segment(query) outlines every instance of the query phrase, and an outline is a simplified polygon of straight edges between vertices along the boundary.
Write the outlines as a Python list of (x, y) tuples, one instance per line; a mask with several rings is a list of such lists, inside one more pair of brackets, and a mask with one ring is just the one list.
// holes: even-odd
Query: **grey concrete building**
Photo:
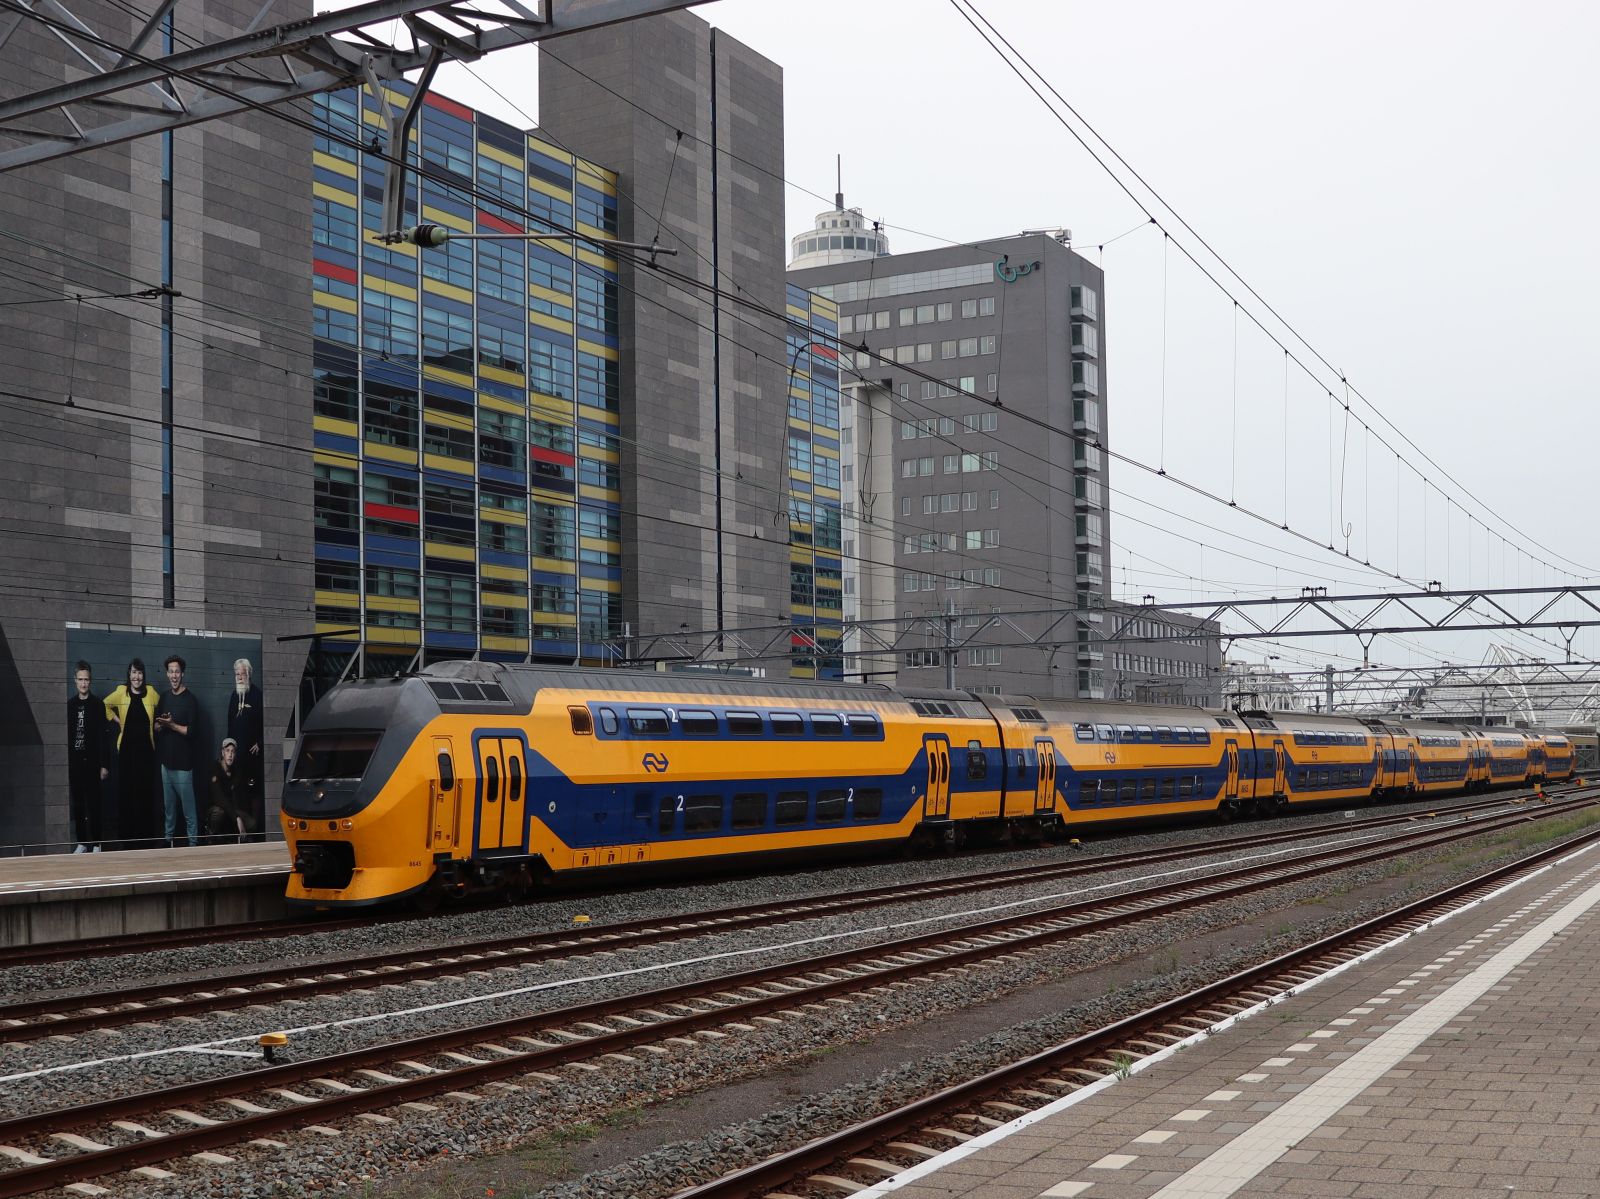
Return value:
[(622, 514), (624, 619), (636, 635), (788, 623), (789, 599), (785, 449), (787, 353), (782, 319), (763, 316), (730, 297), (753, 300), (775, 314), (785, 311), (782, 74), (778, 66), (687, 12), (571, 35), (541, 46), (540, 130), (619, 173), (619, 237), (679, 248), (658, 270), (625, 261), (620, 267)]
[[(962, 640), (990, 616), (1035, 610), (1074, 611), (1072, 619), (1056, 626), (1045, 647), (1014, 647), (1050, 627), (1044, 618), (1021, 618), (972, 633), (956, 669), (961, 687), (1059, 697), (1104, 697), (1103, 656), (1079, 651), (1101, 626), (1107, 601), (1107, 464), (1099, 446), (1107, 435), (1101, 271), (1055, 235), (1029, 234), (994, 241), (791, 271), (790, 282), (830, 297), (840, 305), (840, 340), (856, 373), (887, 406), (891, 436), (850, 439), (844, 488), (858, 523), (846, 527), (858, 561), (891, 562), (900, 618), (930, 618), (927, 648), (901, 656), (900, 683), (936, 685), (944, 678), (939, 617), (955, 607)], [(872, 526), (859, 524), (868, 492), (874, 501)], [(892, 502), (886, 506), (880, 490), (885, 476), (892, 480)], [(851, 416), (860, 429), (862, 407)]]
[[(128, 656), (140, 654), (156, 684), (164, 655), (176, 651), (190, 659), (190, 687), (224, 723), (233, 657), (249, 656), (265, 697), (268, 822), (283, 761), (281, 736), (298, 687), (306, 646), (278, 639), (307, 631), (312, 623), (309, 327), (311, 134), (258, 112), (0, 174), (0, 312), (0, 424), (0, 835), (0, 846), (70, 842), (65, 711), (76, 657), (92, 657), (99, 695), (122, 682)], [(79, 78), (81, 67), (53, 32), (23, 17), (0, 49), (4, 94), (14, 96)], [(163, 50), (236, 34), (258, 15), (255, 0), (219, 0), (178, 11), (177, 29), (156, 34)], [(96, 4), (94, 34), (128, 45), (144, 19), (132, 10)], [(195, 745), (200, 788), (223, 731), (213, 715), (201, 726), (207, 743)], [(278, 21), (311, 16), (310, 0), (273, 9)], [(49, 113), (36, 127), (61, 131), (61, 118)], [(105, 796), (112, 822), (118, 818), (115, 794)]]
[[(1186, 637), (1175, 620), (1160, 630), (1160, 646), (1105, 641), (1128, 608), (1112, 601), (1109, 580), (1108, 384), (1102, 271), (1071, 249), (1066, 231), (1031, 233), (965, 246), (808, 266), (826, 254), (860, 248), (833, 245), (835, 214), (821, 214), (815, 232), (797, 235), (790, 281), (839, 303), (842, 356), (854, 369), (842, 378), (847, 620), (896, 618), (925, 630), (922, 649), (861, 659), (860, 672), (910, 685), (937, 685), (946, 679), (944, 644), (960, 644), (954, 681), (973, 690), (1049, 696), (1215, 704), (1220, 698), (1220, 648), (1203, 621)], [(1071, 618), (1018, 614), (1045, 610)]]

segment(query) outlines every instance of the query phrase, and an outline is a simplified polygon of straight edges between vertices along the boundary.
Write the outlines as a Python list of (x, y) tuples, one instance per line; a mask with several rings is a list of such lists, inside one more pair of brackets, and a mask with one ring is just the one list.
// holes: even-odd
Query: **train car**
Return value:
[(1542, 745), (1543, 777), (1546, 782), (1564, 781), (1574, 776), (1574, 755), (1571, 741), (1562, 733), (1550, 731), (1536, 733)]
[(1497, 727), (1483, 730), (1489, 743), (1489, 786), (1500, 787), (1525, 784), (1530, 776), (1530, 755), (1528, 738), (1520, 730)]
[[(1290, 807), (1327, 803), (1365, 802), (1372, 799), (1380, 785), (1381, 750), (1374, 732), (1361, 719), (1288, 712), (1275, 714), (1270, 735), (1273, 749), (1283, 756), (1282, 775), (1285, 801)], [(1265, 731), (1257, 727), (1258, 743)]]
[(616, 867), (672, 866), (739, 854), (785, 854), (912, 841), (951, 842), (956, 830), (1000, 825), (1005, 784), (998, 727), (985, 705), (966, 693), (897, 693), (875, 686), (766, 683), (716, 677), (447, 663), (410, 678), (349, 683), (336, 688), (309, 716), (283, 793), (282, 820), (295, 866), (287, 897), (296, 904), (350, 906), (402, 897), (433, 887), (455, 894), (494, 889), (514, 894), (553, 876)]
[(1198, 709), (1095, 701), (1040, 702), (1025, 698), (991, 702), (1007, 743), (1008, 760), (1023, 761), (1029, 750), (1048, 755), (1048, 775), (1035, 772), (1014, 777), (1011, 782), (1036, 785), (1036, 811), (1048, 815), (1050, 826), (1075, 829), (1098, 822), (1214, 813), (1240, 801), (1241, 726), (1234, 718)]
[(1408, 729), (1414, 739), (1413, 760), (1414, 791), (1424, 794), (1467, 789), (1478, 748), (1478, 739), (1458, 727), (1433, 723), (1418, 723)]

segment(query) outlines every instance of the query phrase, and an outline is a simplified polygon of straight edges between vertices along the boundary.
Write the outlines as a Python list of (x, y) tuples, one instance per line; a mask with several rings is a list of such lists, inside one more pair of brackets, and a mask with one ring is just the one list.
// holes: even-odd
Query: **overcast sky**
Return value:
[[(1346, 524), (1352, 563), (1120, 462), (1112, 463), (1112, 570), (1117, 594), (1176, 602), (1235, 594), (1287, 594), (1313, 583), (1338, 593), (1398, 586), (1359, 562), (1449, 587), (1530, 585), (1558, 577), (1466, 519), (1464, 506), (1512, 543), (1567, 570), (1600, 573), (1591, 462), (1597, 430), (1591, 348), (1600, 317), (1594, 46), (1600, 43), (1600, 5), (1537, 3), (1514, 11), (1484, 3), (1046, 3), (1039, 0), (978, 0), (978, 8), (1196, 231), (1188, 232), (1117, 167), (1169, 232), (1139, 228), (1146, 215), (1008, 69), (948, 0), (814, 0), (806, 5), (720, 0), (694, 11), (785, 69), (788, 231), (801, 232), (832, 199), (835, 153), (843, 154), (845, 200), (886, 223), (896, 252), (1065, 225), (1080, 252), (1104, 265), (1105, 386), (1111, 448), (1344, 549)], [(1482, 659), (1483, 636), (1381, 639), (1372, 655), (1389, 663)], [(531, 52), (505, 51), (473, 69), (536, 115)], [(524, 118), (458, 71), (441, 80), (445, 93), (522, 124)], [(1354, 395), (1346, 435), (1338, 372), (1440, 465), (1430, 465)], [(1317, 382), (1291, 365), (1286, 409), (1283, 351), (1256, 327), (1252, 315), (1317, 371)], [(1240, 300), (1235, 367), (1235, 306), (1182, 252), (1195, 254)], [(1258, 301), (1203, 251), (1202, 236), (1262, 295)], [(1404, 453), (1397, 503), (1396, 460), (1355, 418), (1364, 419)], [(1548, 640), (1510, 639), (1521, 652), (1559, 658)], [(1583, 632), (1574, 645), (1585, 658), (1600, 650), (1600, 634)], [(1270, 317), (1268, 303), (1308, 339), (1309, 349)], [(1299, 642), (1284, 659), (1323, 660)], [(1519, 532), (1488, 519), (1467, 489)], [(1412, 465), (1439, 485), (1426, 495)]]

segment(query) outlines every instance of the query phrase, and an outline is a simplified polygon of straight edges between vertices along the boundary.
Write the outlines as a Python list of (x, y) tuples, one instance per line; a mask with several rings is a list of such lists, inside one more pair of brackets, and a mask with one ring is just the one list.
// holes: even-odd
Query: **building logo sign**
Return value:
[(1019, 264), (1015, 266), (1009, 265), (1009, 255), (1005, 255), (994, 263), (995, 275), (1002, 281), (1010, 283), (1042, 267), (1042, 261), (1036, 260)]

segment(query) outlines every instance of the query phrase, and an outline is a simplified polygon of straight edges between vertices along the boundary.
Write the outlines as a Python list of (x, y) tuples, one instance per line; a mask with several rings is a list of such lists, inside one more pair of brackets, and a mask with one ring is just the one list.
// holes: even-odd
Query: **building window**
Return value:
[(953, 319), (953, 305), (948, 302), (937, 304), (937, 320), (941, 322), (949, 321)]
[(358, 225), (355, 207), (321, 197), (314, 197), (313, 202), (313, 243), (355, 254), (358, 246)]
[(471, 577), (428, 574), (425, 581), (424, 615), (430, 629), (473, 633), (476, 626), (476, 599), (474, 582)]
[(995, 299), (991, 296), (986, 296), (979, 299), (979, 316), (993, 316), (995, 312)]
[(314, 510), (316, 527), (320, 529), (355, 531), (359, 507), (356, 470), (314, 462)]
[(961, 317), (964, 319), (971, 319), (976, 317), (977, 313), (977, 299), (965, 299), (961, 301)]

